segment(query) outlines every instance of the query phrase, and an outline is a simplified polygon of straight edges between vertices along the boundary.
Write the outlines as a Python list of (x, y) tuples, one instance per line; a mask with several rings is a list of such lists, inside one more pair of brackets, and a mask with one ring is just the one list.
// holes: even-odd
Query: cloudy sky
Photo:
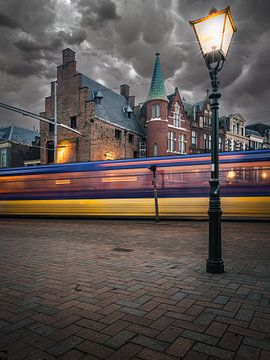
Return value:
[[(229, 1), (185, 0), (0, 0), (0, 102), (19, 107), (37, 113), (44, 111), (44, 97), (49, 95), (51, 81), (55, 80), (57, 65), (61, 64), (62, 50), (69, 47), (76, 52), (77, 67), (79, 71), (117, 91), (121, 83), (129, 83), (131, 94), (135, 94), (137, 103), (144, 101), (148, 92), (156, 52), (161, 53), (161, 62), (167, 93), (172, 93), (176, 85), (185, 99), (195, 102), (205, 97), (206, 91), (210, 86), (209, 76), (193, 32), (188, 22), (206, 15), (212, 6), (221, 9), (230, 6), (237, 29), (226, 63), (220, 75), (222, 97), (220, 101), (220, 110), (222, 115), (239, 112), (247, 119), (248, 123), (257, 122), (270, 123), (270, 40), (270, 28), (269, 24), (270, 0), (233, 0)], [(5, 110), (0, 110), (0, 127), (12, 123), (31, 128), (39, 124), (35, 121)]]

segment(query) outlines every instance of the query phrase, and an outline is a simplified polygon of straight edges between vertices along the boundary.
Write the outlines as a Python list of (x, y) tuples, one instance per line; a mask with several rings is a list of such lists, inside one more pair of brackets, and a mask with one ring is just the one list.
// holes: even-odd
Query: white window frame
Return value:
[(154, 104), (152, 107), (152, 118), (160, 118), (160, 105), (158, 104)]
[(182, 154), (186, 153), (186, 135), (184, 134), (180, 134), (178, 139), (179, 145), (179, 152)]

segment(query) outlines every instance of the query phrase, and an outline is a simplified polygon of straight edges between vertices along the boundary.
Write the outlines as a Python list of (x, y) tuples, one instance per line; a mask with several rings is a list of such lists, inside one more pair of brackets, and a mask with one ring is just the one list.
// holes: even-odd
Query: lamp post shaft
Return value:
[(218, 100), (221, 96), (218, 91), (219, 83), (217, 75), (219, 70), (216, 68), (214, 69), (210, 69), (210, 73), (212, 89), (211, 95), (210, 93), (212, 117), (212, 130), (211, 153), (211, 177), (209, 181), (210, 185), (209, 210), (208, 209), (209, 221), (209, 248), (208, 257), (206, 265), (206, 271), (210, 273), (224, 273), (224, 264), (221, 253), (221, 216), (222, 214), (220, 202), (220, 190), (219, 167), (219, 118), (218, 114), (219, 104)]

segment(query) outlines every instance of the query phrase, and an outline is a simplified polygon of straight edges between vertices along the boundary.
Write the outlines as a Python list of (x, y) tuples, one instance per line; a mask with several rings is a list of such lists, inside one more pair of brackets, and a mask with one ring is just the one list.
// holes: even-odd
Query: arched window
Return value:
[(156, 142), (154, 145), (154, 156), (158, 156), (158, 145)]
[(160, 118), (160, 105), (158, 104), (156, 104), (152, 106), (152, 118)]

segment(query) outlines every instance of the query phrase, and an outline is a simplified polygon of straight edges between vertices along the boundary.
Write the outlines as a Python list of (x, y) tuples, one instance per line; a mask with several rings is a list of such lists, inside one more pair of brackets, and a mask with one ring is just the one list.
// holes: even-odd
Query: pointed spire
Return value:
[(167, 97), (165, 90), (163, 78), (162, 76), (160, 62), (159, 53), (156, 53), (156, 59), (153, 73), (152, 77), (151, 84), (147, 100), (159, 99), (168, 100)]

